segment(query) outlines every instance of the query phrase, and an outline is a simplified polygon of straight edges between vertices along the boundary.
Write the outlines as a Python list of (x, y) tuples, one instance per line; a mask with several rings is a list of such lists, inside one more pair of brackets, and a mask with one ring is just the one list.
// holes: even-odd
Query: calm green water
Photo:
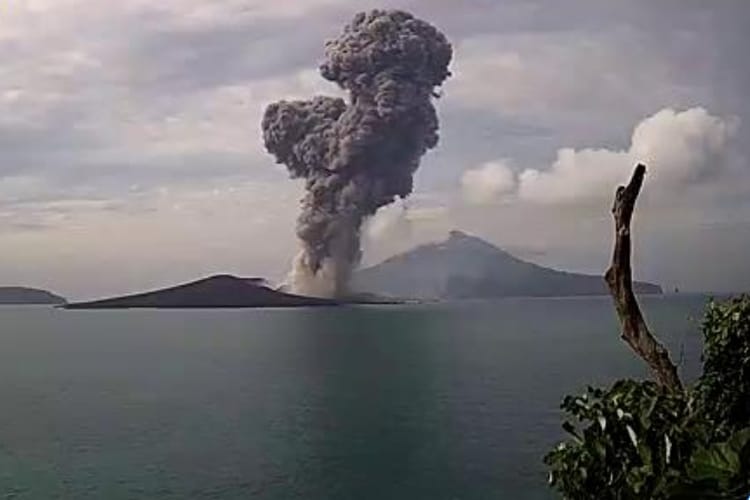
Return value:
[[(523, 299), (443, 305), (295, 310), (147, 311), (61, 311), (45, 308), (1, 308), (0, 315), (0, 491), (4, 498), (25, 499), (279, 499), (340, 500), (539, 499), (554, 498), (546, 488), (542, 455), (560, 438), (558, 404), (563, 394), (581, 389), (588, 383), (605, 383), (619, 377), (643, 374), (642, 368), (618, 338), (612, 307), (606, 298), (582, 299)], [(694, 374), (700, 361), (697, 325), (705, 300), (701, 297), (647, 298), (644, 308), (654, 328), (682, 357), (685, 370)]]

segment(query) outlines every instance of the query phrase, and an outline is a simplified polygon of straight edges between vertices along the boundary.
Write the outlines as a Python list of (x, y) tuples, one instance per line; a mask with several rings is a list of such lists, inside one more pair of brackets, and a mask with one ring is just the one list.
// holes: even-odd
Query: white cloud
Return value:
[(735, 122), (710, 115), (704, 108), (694, 108), (681, 112), (670, 109), (664, 109), (640, 122), (634, 129), (629, 150), (589, 149), (576, 150), (571, 148), (559, 149), (555, 163), (547, 170), (528, 169), (520, 173), (518, 194), (521, 200), (543, 203), (585, 204), (590, 201), (611, 197), (614, 187), (626, 181), (636, 163), (643, 162), (649, 167), (649, 189), (661, 193), (678, 192), (681, 188), (720, 176), (725, 164), (729, 141), (737, 128)]
[(366, 236), (371, 240), (400, 239), (407, 239), (411, 237), (412, 229), (412, 222), (409, 216), (407, 206), (402, 202), (398, 202), (382, 208), (367, 222), (366, 231)]
[(462, 187), (464, 195), (468, 201), (479, 204), (488, 203), (499, 200), (502, 197), (513, 192), (516, 188), (516, 181), (515, 176), (511, 168), (507, 165), (505, 161), (501, 160), (486, 163), (475, 169), (469, 170), (464, 173), (461, 180)]
[(634, 130), (631, 143), (630, 155), (637, 160), (651, 165), (653, 182), (674, 186), (685, 183), (696, 182), (712, 176), (720, 175), (725, 165), (728, 146), (739, 125), (738, 120), (733, 118), (723, 118), (711, 115), (703, 108), (697, 107), (681, 112), (670, 109), (664, 109), (643, 121)]
[(407, 244), (414, 236), (415, 231), (436, 222), (442, 222), (450, 210), (444, 206), (414, 206), (413, 203), (420, 204), (419, 195), (415, 199), (401, 200), (379, 209), (375, 215), (367, 221), (366, 230), (367, 243), (370, 245), (396, 241)]

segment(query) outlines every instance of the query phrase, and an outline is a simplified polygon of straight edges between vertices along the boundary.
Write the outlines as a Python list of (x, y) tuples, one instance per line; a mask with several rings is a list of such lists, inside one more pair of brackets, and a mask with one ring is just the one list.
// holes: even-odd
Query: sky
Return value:
[(43, 287), (73, 298), (90, 298), (169, 285), (220, 272), (282, 280), (296, 249), (294, 228), (303, 187), (263, 150), (259, 120), (266, 104), (282, 99), (342, 94), (317, 74), (325, 39), (334, 38), (356, 12), (373, 8), (402, 8), (438, 26), (454, 44), (453, 74), (436, 102), (441, 122), (441, 144), (426, 155), (417, 174), (414, 195), (377, 214), (364, 230), (364, 266), (424, 242), (444, 239), (453, 228), (477, 235), (527, 260), (561, 269), (598, 274), (608, 265), (612, 239), (611, 204), (615, 186), (627, 180), (636, 162), (646, 162), (649, 171), (634, 221), (635, 277), (686, 290), (720, 292), (750, 290), (750, 65), (748, 61), (750, 2), (743, 0), (640, 0), (604, 2), (600, 0), (411, 0), (371, 2), (348, 0), (5, 0), (0, 3), (0, 284)]

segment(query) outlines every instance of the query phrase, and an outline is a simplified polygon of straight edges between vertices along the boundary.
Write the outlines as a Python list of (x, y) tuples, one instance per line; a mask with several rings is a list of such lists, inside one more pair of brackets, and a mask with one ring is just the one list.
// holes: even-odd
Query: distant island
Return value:
[[(554, 270), (521, 260), (479, 238), (457, 231), (452, 231), (448, 239), (442, 242), (423, 245), (356, 273), (353, 280), (353, 289), (357, 291), (350, 298), (337, 300), (294, 295), (271, 287), (262, 278), (241, 278), (229, 275), (217, 275), (184, 284), (143, 293), (80, 303), (63, 303), (66, 309), (180, 308), (232, 308), (332, 306), (358, 304), (383, 304), (402, 303), (406, 300), (455, 300), (484, 298), (604, 295), (607, 291), (602, 277)], [(638, 294), (659, 294), (663, 292), (658, 285), (636, 282), (633, 287)]]
[(159, 308), (224, 308), (326, 306), (336, 305), (337, 301), (288, 294), (268, 287), (262, 278), (240, 278), (228, 275), (217, 275), (185, 284), (159, 290), (119, 297), (88, 302), (70, 303), (63, 306), (68, 309)]
[(114, 309), (137, 308), (256, 308), (331, 306), (346, 304), (372, 304), (393, 303), (398, 301), (382, 299), (366, 294), (361, 294), (346, 300), (335, 300), (295, 295), (272, 289), (262, 278), (241, 278), (229, 275), (216, 275), (185, 284), (153, 291), (120, 297), (87, 302), (64, 304), (65, 309)]
[(60, 305), (66, 303), (66, 299), (48, 291), (39, 289), (13, 286), (7, 287), (0, 287), (0, 305)]
[[(437, 243), (426, 244), (390, 258), (379, 264), (357, 272), (354, 279), (354, 288), (383, 296), (404, 297), (427, 300), (451, 300), (508, 297), (534, 297), (607, 295), (608, 291), (602, 276), (580, 274), (554, 270), (521, 260), (481, 239), (458, 231), (452, 231), (447, 240)], [(662, 294), (662, 288), (655, 284), (635, 282), (634, 291), (641, 294)]]

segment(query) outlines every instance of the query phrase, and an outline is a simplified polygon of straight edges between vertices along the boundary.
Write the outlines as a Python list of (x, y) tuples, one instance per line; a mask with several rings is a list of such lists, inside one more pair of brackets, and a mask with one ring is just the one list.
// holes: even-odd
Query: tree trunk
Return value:
[(638, 164), (628, 185), (618, 186), (612, 211), (615, 224), (615, 244), (611, 265), (604, 276), (609, 287), (622, 328), (621, 337), (650, 368), (658, 383), (674, 391), (682, 390), (682, 383), (667, 350), (651, 333), (644, 319), (632, 288), (631, 253), (631, 245), (630, 226), (635, 203), (644, 179), (646, 168), (643, 164)]

